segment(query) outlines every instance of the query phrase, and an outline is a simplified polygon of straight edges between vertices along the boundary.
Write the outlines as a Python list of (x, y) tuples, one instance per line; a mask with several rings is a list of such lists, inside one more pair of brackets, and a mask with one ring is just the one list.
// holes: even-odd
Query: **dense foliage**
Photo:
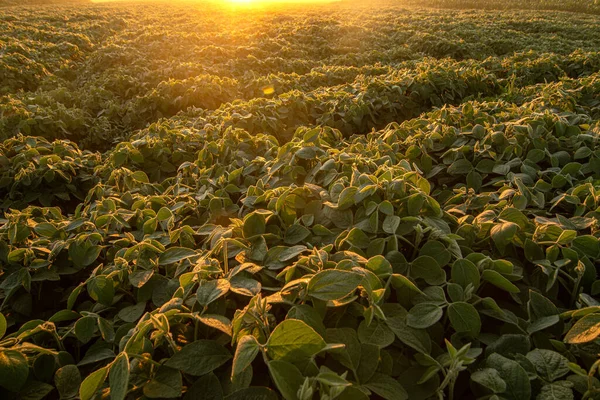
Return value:
[(406, 8), (385, 2), (374, 8), (345, 4), (270, 9), (158, 4), (65, 6), (39, 9), (11, 7), (0, 10), (0, 399), (150, 399), (154, 398), (253, 399), (546, 399), (600, 398), (600, 311), (598, 269), (600, 262), (600, 19), (592, 15), (536, 11), (442, 11)]

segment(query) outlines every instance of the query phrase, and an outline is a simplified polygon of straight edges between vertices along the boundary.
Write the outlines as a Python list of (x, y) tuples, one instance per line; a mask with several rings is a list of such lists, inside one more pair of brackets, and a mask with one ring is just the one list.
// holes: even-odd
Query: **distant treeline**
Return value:
[[(402, 4), (417, 6), (458, 9), (512, 10), (547, 10), (575, 12), (593, 14), (600, 14), (600, 0), (379, 0), (369, 0), (369, 4), (375, 1), (379, 3)], [(342, 0), (348, 2), (365, 3), (365, 0)]]
[(0, 0), (0, 7), (9, 6), (37, 5), (63, 4), (68, 3), (90, 3), (92, 0)]

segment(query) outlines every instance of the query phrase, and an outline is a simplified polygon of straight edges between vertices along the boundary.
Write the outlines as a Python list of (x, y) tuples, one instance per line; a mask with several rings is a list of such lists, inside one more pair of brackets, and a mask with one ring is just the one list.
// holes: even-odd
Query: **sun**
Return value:
[(228, 0), (230, 3), (235, 4), (249, 4), (253, 1), (251, 0)]

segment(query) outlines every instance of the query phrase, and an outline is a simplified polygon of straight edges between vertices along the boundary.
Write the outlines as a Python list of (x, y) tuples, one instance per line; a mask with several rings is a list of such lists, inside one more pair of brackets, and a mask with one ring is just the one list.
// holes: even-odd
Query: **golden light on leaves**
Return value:
[(571, 344), (578, 344), (590, 342), (596, 339), (600, 336), (600, 313), (593, 313), (585, 316), (576, 322), (565, 337), (565, 342)]
[(264, 95), (270, 95), (274, 94), (275, 90), (275, 89), (273, 85), (266, 85), (268, 86), (264, 86), (262, 89)]

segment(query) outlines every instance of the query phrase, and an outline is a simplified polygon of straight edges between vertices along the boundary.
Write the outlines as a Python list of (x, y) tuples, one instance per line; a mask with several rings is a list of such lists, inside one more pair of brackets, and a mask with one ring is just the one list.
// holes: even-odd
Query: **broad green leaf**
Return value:
[(98, 391), (103, 385), (108, 374), (108, 366), (107, 366), (95, 371), (85, 378), (81, 384), (79, 391), (79, 395), (82, 400), (89, 400), (93, 399)]
[(7, 321), (3, 314), (1, 312), (0, 315), (0, 339), (4, 336), (7, 330)]
[(429, 285), (440, 285), (445, 282), (446, 276), (445, 272), (440, 266), (435, 259), (429, 256), (420, 256), (411, 262), (411, 277), (424, 279)]
[(361, 282), (363, 278), (361, 275), (352, 272), (341, 270), (336, 270), (330, 269), (321, 271), (316, 274), (310, 279), (307, 290), (309, 295), (320, 300), (328, 301), (329, 300), (337, 300), (342, 298), (353, 292)]
[(369, 381), (373, 376), (377, 370), (380, 363), (380, 357), (381, 351), (380, 347), (374, 344), (368, 343), (361, 343), (360, 347), (361, 355), (356, 374), (360, 383), (365, 383)]
[(498, 248), (501, 253), (504, 253), (506, 247), (512, 240), (515, 235), (519, 229), (518, 225), (512, 222), (503, 222), (495, 225), (491, 230), (490, 234), (492, 239)]
[(127, 354), (123, 352), (119, 354), (110, 366), (109, 381), (111, 400), (124, 400), (127, 394), (128, 390), (130, 371), (129, 360)]
[(436, 240), (429, 240), (423, 245), (419, 251), (419, 256), (428, 256), (434, 258), (437, 262), (442, 267), (446, 265), (450, 262), (451, 258), (451, 254), (444, 244)]
[(305, 304), (300, 304), (292, 307), (288, 312), (285, 319), (295, 319), (300, 320), (304, 322), (310, 326), (320, 335), (324, 337), (326, 331), (322, 316), (321, 316), (317, 310), (309, 305)]
[(506, 382), (506, 389), (503, 393), (503, 396), (515, 400), (529, 400), (531, 396), (531, 385), (527, 373), (519, 363), (495, 353), (489, 356), (486, 361), (487, 367), (497, 370), (500, 376)]
[(433, 325), (440, 320), (443, 314), (443, 309), (439, 305), (431, 303), (419, 303), (411, 308), (407, 316), (406, 322), (408, 326), (419, 329), (424, 329), (429, 327)]
[(401, 220), (401, 218), (395, 215), (389, 215), (384, 218), (384, 220), (382, 226), (383, 231), (389, 234), (394, 234), (398, 228), (400, 224)]
[(192, 385), (187, 390), (183, 399), (188, 400), (200, 399), (207, 400), (223, 400), (223, 389), (219, 380), (214, 373), (209, 373), (200, 378)]
[(529, 359), (534, 366), (539, 376), (543, 378), (544, 380), (552, 382), (566, 375), (570, 370), (568, 366), (570, 361), (562, 355), (554, 351), (543, 349), (534, 349), (525, 356)]
[(391, 280), (392, 285), (397, 289), (401, 290), (405, 288), (414, 292), (415, 293), (423, 295), (423, 292), (411, 281), (406, 277), (400, 274), (393, 274)]
[(81, 384), (81, 376), (79, 370), (75, 365), (70, 364), (64, 366), (56, 371), (54, 378), (54, 382), (57, 389), (62, 399), (63, 398), (70, 398), (74, 397), (78, 394), (79, 388)]
[(379, 373), (376, 373), (364, 386), (381, 397), (387, 400), (400, 400), (409, 399), (409, 395), (398, 381), (391, 376)]
[(23, 386), (27, 380), (29, 373), (29, 367), (26, 357), (18, 350), (0, 349), (0, 386), (14, 392), (19, 391)]
[(182, 382), (182, 375), (178, 370), (162, 366), (157, 371), (154, 375), (151, 380), (146, 383), (143, 387), (143, 394), (149, 398), (178, 398), (181, 396), (183, 383)]
[(471, 374), (471, 379), (481, 385), (485, 387), (494, 393), (503, 393), (506, 389), (506, 382), (502, 378), (496, 369), (490, 368), (485, 368), (476, 371)]
[(361, 346), (356, 332), (357, 331), (351, 328), (331, 328), (326, 330), (326, 338), (328, 343), (339, 343), (344, 344), (344, 347), (330, 352), (331, 356), (348, 369), (355, 370), (358, 368), (361, 357)]
[(95, 318), (88, 316), (81, 318), (76, 322), (74, 326), (74, 330), (75, 334), (80, 341), (85, 344), (90, 341), (93, 336), (96, 329), (97, 321)]
[(209, 340), (199, 340), (181, 347), (183, 348), (164, 363), (166, 367), (177, 369), (185, 373), (196, 376), (200, 376), (213, 371), (231, 359), (231, 355), (227, 349), (215, 341)]
[(196, 251), (188, 248), (180, 247), (172, 247), (163, 252), (159, 257), (159, 265), (166, 265), (174, 263), (197, 255)]
[(299, 224), (296, 224), (289, 227), (286, 231), (284, 237), (284, 243), (294, 245), (306, 239), (311, 233), (309, 229)]
[(373, 320), (370, 325), (367, 325), (366, 321), (363, 320), (359, 325), (357, 331), (360, 342), (373, 344), (381, 348), (387, 347), (393, 343), (395, 339), (394, 334), (388, 326), (378, 320)]
[(19, 393), (19, 400), (41, 400), (47, 398), (48, 394), (54, 390), (54, 387), (51, 385), (40, 381), (30, 380)]
[(243, 234), (245, 238), (249, 238), (257, 235), (261, 235), (265, 233), (266, 227), (266, 222), (265, 216), (261, 213), (253, 212), (244, 217)]
[(370, 239), (361, 229), (357, 228), (352, 228), (344, 240), (354, 246), (361, 249), (366, 249), (370, 243)]
[(304, 381), (304, 378), (298, 368), (292, 364), (282, 360), (273, 360), (268, 362), (268, 368), (271, 376), (276, 386), (279, 390), (285, 400), (299, 400), (297, 394)]
[(494, 270), (487, 269), (482, 272), (482, 280), (489, 282), (495, 286), (506, 291), (510, 293), (518, 293), (521, 291), (515, 285), (502, 275), (498, 272)]
[(230, 288), (230, 282), (226, 279), (216, 279), (212, 280), (200, 280), (198, 289), (196, 293), (196, 298), (199, 304), (204, 307), (208, 305), (227, 293)]
[(372, 257), (367, 261), (366, 268), (376, 274), (379, 278), (384, 278), (392, 274), (393, 270), (391, 265), (387, 259), (380, 255), (376, 256)]
[(567, 381), (563, 381), (544, 385), (540, 390), (540, 392), (536, 398), (536, 400), (574, 400), (575, 397), (571, 388), (572, 383)]
[(260, 350), (260, 346), (258, 342), (254, 336), (250, 335), (245, 335), (238, 341), (233, 361), (232, 372), (232, 377), (238, 375), (244, 371), (253, 361)]
[(479, 314), (473, 305), (465, 302), (454, 302), (448, 308), (448, 316), (453, 328), (458, 332), (463, 332), (468, 333), (471, 337), (476, 337), (479, 333), (481, 329), (481, 320)]
[(131, 306), (126, 307), (119, 311), (117, 315), (121, 319), (126, 322), (134, 322), (138, 320), (143, 314), (146, 308), (146, 302), (141, 302)]
[(89, 281), (87, 285), (87, 289), (90, 296), (93, 299), (104, 305), (109, 306), (111, 305), (115, 294), (115, 290), (113, 280), (104, 276), (96, 276)]
[(277, 393), (269, 388), (261, 386), (253, 386), (251, 387), (245, 388), (234, 392), (225, 397), (225, 400), (245, 400), (249, 399), (258, 400), (279, 400), (280, 398)]
[(427, 354), (431, 351), (431, 340), (427, 332), (427, 331), (410, 327), (406, 324), (401, 316), (396, 316), (394, 317), (387, 317), (386, 322), (388, 326), (394, 333), (401, 342), (419, 352)]
[(280, 360), (292, 362), (300, 362), (304, 359), (310, 358), (325, 348), (326, 344), (322, 337), (312, 328), (302, 321), (293, 319), (287, 319), (280, 323), (273, 331), (269, 337), (266, 346), (268, 356), (274, 360)]
[(465, 289), (469, 284), (473, 285), (474, 289), (478, 289), (480, 282), (480, 273), (478, 269), (475, 264), (467, 259), (458, 259), (453, 263), (451, 271), (451, 277), (454, 282), (460, 285)]

